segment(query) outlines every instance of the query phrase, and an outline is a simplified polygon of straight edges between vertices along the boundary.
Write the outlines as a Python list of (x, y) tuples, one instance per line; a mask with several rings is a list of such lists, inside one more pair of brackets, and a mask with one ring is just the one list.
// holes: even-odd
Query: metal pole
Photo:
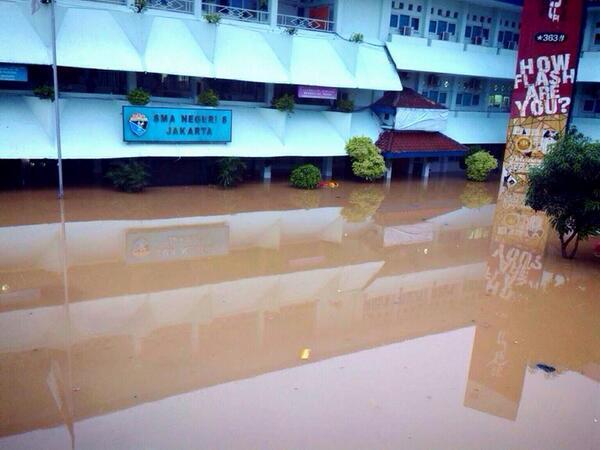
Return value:
[(54, 97), (55, 121), (55, 133), (58, 162), (58, 181), (59, 183), (58, 198), (62, 199), (64, 196), (63, 180), (62, 161), (61, 136), (60, 131), (59, 93), (57, 66), (56, 36), (55, 5), (56, 0), (51, 0), (51, 26), (52, 40), (52, 63), (53, 77)]

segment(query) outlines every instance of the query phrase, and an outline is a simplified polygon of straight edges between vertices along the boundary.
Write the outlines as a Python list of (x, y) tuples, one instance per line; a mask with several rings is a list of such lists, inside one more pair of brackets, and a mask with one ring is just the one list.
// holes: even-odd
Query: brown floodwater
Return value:
[(282, 183), (244, 185), (227, 191), (208, 186), (152, 188), (141, 194), (124, 194), (101, 188), (69, 189), (61, 204), (53, 191), (0, 192), (0, 449), (574, 449), (599, 450), (600, 442), (600, 242), (585, 242), (574, 261), (563, 260), (552, 233), (543, 251), (532, 251), (526, 229), (517, 234), (515, 217), (495, 215), (497, 183), (476, 184), (450, 177), (428, 181), (394, 181), (391, 185), (342, 182), (339, 188), (300, 192)]

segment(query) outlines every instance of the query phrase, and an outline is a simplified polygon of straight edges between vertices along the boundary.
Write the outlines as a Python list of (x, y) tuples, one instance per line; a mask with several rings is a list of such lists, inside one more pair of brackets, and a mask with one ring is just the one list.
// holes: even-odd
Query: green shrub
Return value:
[(286, 28), (285, 29), (285, 33), (286, 33), (291, 36), (296, 35), (298, 33), (298, 29), (294, 27), (288, 27)]
[(336, 102), (336, 107), (338, 111), (345, 112), (353, 112), (354, 110), (354, 103), (352, 100), (348, 99), (341, 99)]
[(218, 172), (217, 177), (217, 181), (219, 185), (225, 188), (233, 187), (243, 180), (244, 173), (246, 169), (246, 165), (240, 158), (234, 157), (226, 157), (218, 160), (217, 163)]
[(128, 93), (127, 97), (130, 104), (135, 105), (145, 105), (149, 103), (150, 99), (150, 93), (141, 88), (135, 88)]
[(481, 182), (486, 180), (490, 172), (498, 166), (497, 160), (489, 153), (485, 151), (479, 151), (467, 157), (465, 161), (467, 178), (472, 181), (476, 181)]
[(207, 13), (203, 16), (206, 21), (211, 24), (218, 24), (221, 20), (221, 15), (217, 13)]
[(382, 177), (386, 170), (385, 162), (383, 157), (378, 153), (374, 153), (361, 160), (356, 160), (352, 162), (352, 170), (355, 175), (368, 181), (371, 181)]
[(107, 172), (106, 177), (113, 183), (114, 187), (125, 192), (140, 192), (147, 186), (150, 176), (146, 165), (137, 161), (129, 161), (117, 164)]
[(55, 95), (53, 87), (52, 87), (48, 85), (41, 85), (34, 88), (33, 92), (35, 96), (41, 99), (48, 99), (52, 101), (54, 101)]
[(362, 33), (352, 33), (349, 40), (352, 42), (358, 43), (362, 43), (364, 41), (364, 37)]
[(142, 13), (147, 7), (147, 0), (135, 0), (133, 6), (132, 4), (132, 9), (137, 13)]
[(297, 188), (302, 189), (313, 189), (317, 188), (321, 180), (321, 173), (318, 167), (311, 164), (306, 164), (297, 167), (293, 170), (290, 176), (290, 181), (291, 185)]
[(285, 94), (278, 98), (273, 101), (273, 105), (278, 111), (293, 113), (295, 105), (294, 96), (290, 94)]
[(206, 89), (199, 94), (197, 98), (199, 104), (206, 106), (218, 106), (219, 102), (219, 98), (217, 94), (214, 90), (210, 89)]
[(352, 170), (355, 175), (368, 181), (381, 178), (386, 171), (385, 162), (379, 151), (370, 138), (363, 136), (355, 136), (348, 141), (345, 148), (347, 153), (352, 158)]

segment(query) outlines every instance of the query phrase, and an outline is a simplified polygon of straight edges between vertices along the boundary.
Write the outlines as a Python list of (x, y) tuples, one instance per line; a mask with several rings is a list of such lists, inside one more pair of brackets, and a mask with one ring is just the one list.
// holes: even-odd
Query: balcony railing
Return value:
[(119, 5), (127, 5), (127, 0), (90, 0), (92, 1), (104, 3), (114, 4)]
[(202, 13), (219, 14), (225, 18), (230, 19), (248, 22), (267, 23), (269, 22), (269, 11), (254, 10), (250, 9), (228, 6), (224, 6), (212, 3), (208, 3), (202, 2)]
[(194, 0), (148, 0), (148, 8), (190, 14), (194, 14)]
[(284, 27), (297, 28), (320, 31), (333, 32), (335, 31), (335, 25), (333, 21), (294, 16), (291, 15), (277, 14), (277, 25)]

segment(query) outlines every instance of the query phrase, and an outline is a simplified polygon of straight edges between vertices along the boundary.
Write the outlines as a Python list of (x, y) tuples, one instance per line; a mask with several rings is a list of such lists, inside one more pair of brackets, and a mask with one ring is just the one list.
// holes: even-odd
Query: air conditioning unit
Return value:
[(436, 75), (431, 74), (430, 76), (429, 74), (427, 85), (430, 87), (435, 87), (439, 86), (439, 77)]
[(448, 32), (442, 32), (440, 35), (440, 40), (447, 41), (451, 40), (450, 39), (450, 33)]
[(412, 28), (409, 26), (405, 26), (400, 29), (400, 34), (406, 36), (411, 36), (412, 34)]

